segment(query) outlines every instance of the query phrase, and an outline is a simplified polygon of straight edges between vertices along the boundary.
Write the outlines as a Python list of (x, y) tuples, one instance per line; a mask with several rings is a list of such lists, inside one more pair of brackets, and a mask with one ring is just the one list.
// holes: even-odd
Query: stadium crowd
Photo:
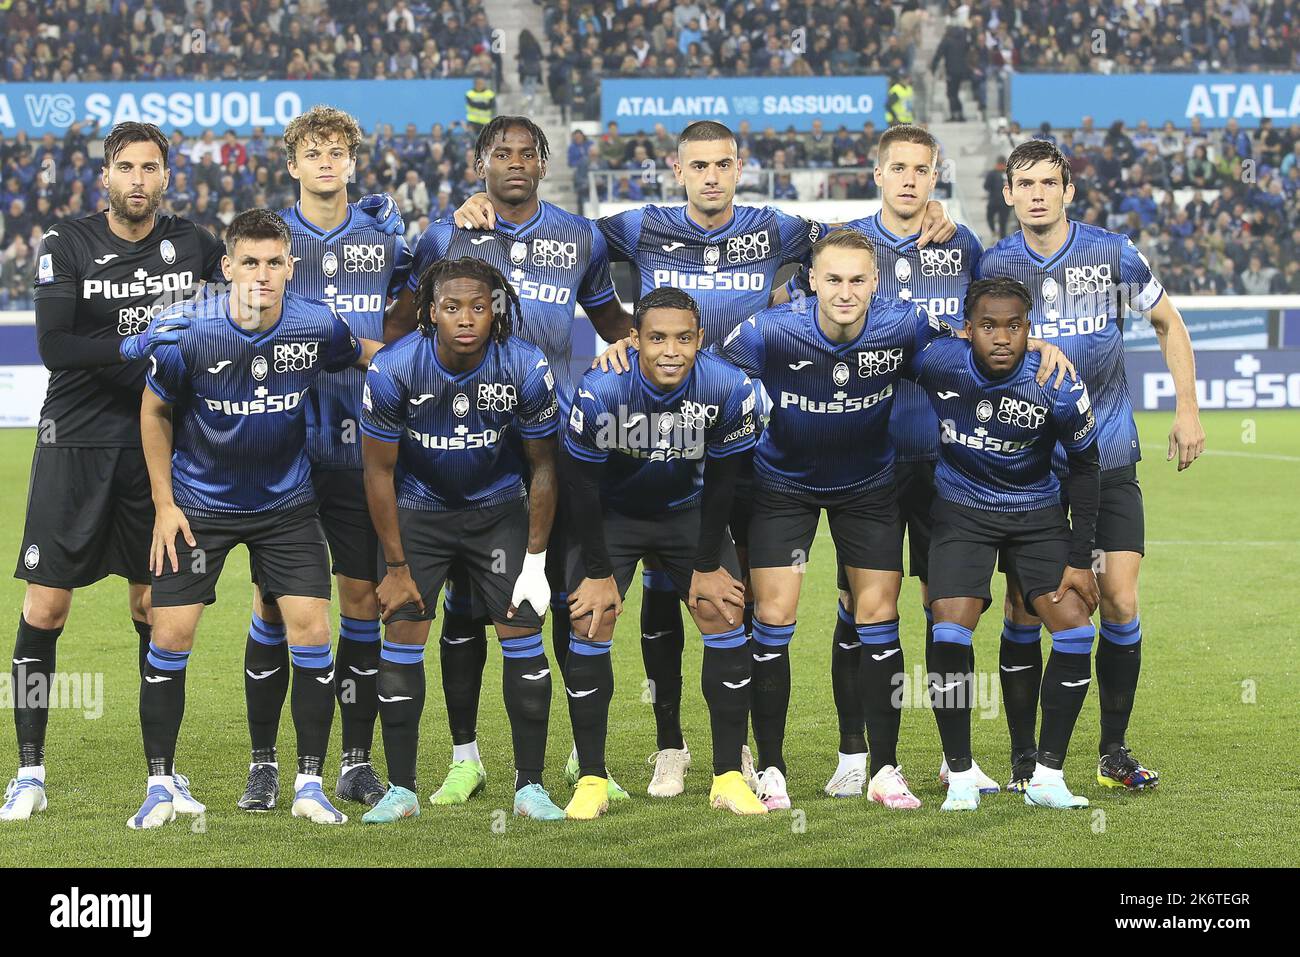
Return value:
[(432, 78), (473, 75), (500, 76), (500, 59), (489, 22), (479, 0), (247, 0), (5, 0), (0, 3), (0, 44), (5, 60), (3, 79), (10, 82), (91, 82), (141, 80), (212, 80)]

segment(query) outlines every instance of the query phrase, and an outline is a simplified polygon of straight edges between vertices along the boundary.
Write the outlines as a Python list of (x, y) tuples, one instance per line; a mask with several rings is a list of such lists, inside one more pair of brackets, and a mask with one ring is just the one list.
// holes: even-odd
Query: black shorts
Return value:
[(737, 548), (748, 549), (749, 541), (749, 527), (752, 520), (754, 487), (753, 482), (753, 459), (754, 453), (752, 449), (740, 454), (740, 460), (729, 519), (729, 527), (733, 541)]
[(899, 506), (903, 523), (907, 532), (910, 577), (916, 577), (923, 583), (928, 581), (928, 563), (931, 532), (931, 509), (936, 496), (935, 477), (936, 460), (918, 460), (914, 461), (900, 461), (895, 464)]
[(64, 448), (37, 445), (32, 461), (25, 527), (14, 577), (48, 587), (71, 589), (88, 586), (112, 574), (140, 584), (150, 583), (149, 556), (154, 518), (150, 484), (142, 452), (139, 448)]
[[(1128, 551), (1144, 554), (1145, 548), (1143, 500), (1135, 465), (1100, 471), (1100, 504), (1097, 521), (1095, 548), (1102, 551)], [(1068, 510), (1068, 499), (1063, 486), (1062, 503)]]
[[(634, 517), (611, 511), (604, 514), (604, 529), (607, 550), (620, 596), (625, 596), (634, 576), (637, 564), (648, 556), (656, 557), (683, 601), (688, 598), (698, 548), (700, 511), (697, 507), (673, 511), (650, 517)], [(575, 543), (570, 547), (568, 555), (568, 589), (571, 594), (587, 576), (580, 546)], [(734, 542), (729, 534), (724, 533), (719, 555), (720, 565), (736, 578), (741, 578)]]
[(293, 508), (216, 517), (186, 514), (197, 547), (191, 548), (179, 534), (176, 543), (179, 571), (172, 572), (169, 559), (164, 561), (164, 574), (154, 577), (152, 603), (159, 608), (212, 603), (216, 600), (216, 584), (229, 551), (238, 543), (248, 546), (251, 576), (267, 602), (286, 596), (330, 599), (331, 595), (328, 549), (315, 502)]
[(364, 472), (356, 469), (337, 470), (313, 470), (313, 483), (317, 497), (319, 513), (329, 547), (332, 573), (354, 579), (372, 582), (377, 564), (378, 539), (369, 515), (364, 486)]
[[(1115, 551), (1128, 551), (1145, 554), (1144, 513), (1143, 498), (1134, 465), (1112, 469), (1102, 470), (1100, 474), (1100, 500), (1094, 548), (1104, 552)], [(1068, 512), (1068, 497), (1063, 481), (1061, 497), (1062, 505)], [(998, 568), (1003, 572), (1009, 571), (1005, 558), (1000, 557)]]
[(826, 509), (838, 563), (856, 568), (902, 572), (902, 527), (896, 491), (892, 484), (878, 489), (835, 494), (795, 494), (764, 488), (756, 488), (750, 532), (749, 562), (751, 568), (787, 567), (808, 561), (822, 511)]
[(932, 511), (932, 530), (928, 587), (931, 602), (947, 598), (981, 598), (986, 609), (991, 600), (990, 582), (1001, 553), (1006, 569), (1015, 576), (1027, 607), (1031, 609), (1034, 598), (1057, 589), (1067, 563), (1070, 543), (1070, 529), (1061, 506), (1018, 512), (995, 511), (966, 507), (936, 497)]
[[(399, 525), (405, 557), (424, 604), (423, 614), (413, 602), (402, 607), (388, 620), (429, 621), (436, 617), (437, 598), (454, 563), (463, 569), (469, 591), (480, 597), (491, 620), (527, 628), (541, 628), (546, 609), (535, 610), (526, 602), (507, 620), (514, 584), (521, 571), (528, 540), (529, 516), (526, 498), (494, 506), (444, 511), (398, 508)], [(376, 574), (382, 579), (386, 572), (381, 545)]]

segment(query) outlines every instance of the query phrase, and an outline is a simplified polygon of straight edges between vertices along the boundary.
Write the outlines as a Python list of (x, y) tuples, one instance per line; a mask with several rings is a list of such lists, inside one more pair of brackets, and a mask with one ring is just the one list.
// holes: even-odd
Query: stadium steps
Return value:
[(529, 29), (547, 49), (543, 24), (543, 8), (539, 4), (525, 0), (485, 0), (483, 6), (489, 22), (502, 33), (505, 45), (503, 55), (504, 90), (498, 91), (497, 114), (527, 115), (545, 131), (551, 148), (551, 155), (547, 175), (539, 190), (541, 198), (567, 209), (576, 209), (576, 196), (573, 186), (573, 173), (567, 162), (569, 135), (559, 107), (552, 103), (545, 85), (540, 86), (530, 105), (520, 90), (517, 63), (518, 36), (523, 29)]

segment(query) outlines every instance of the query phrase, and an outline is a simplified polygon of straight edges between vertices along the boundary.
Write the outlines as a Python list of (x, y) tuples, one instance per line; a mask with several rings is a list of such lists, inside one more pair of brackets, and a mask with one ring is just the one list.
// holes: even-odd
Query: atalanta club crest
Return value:
[(848, 382), (850, 375), (848, 366), (842, 362), (838, 362), (833, 370), (833, 380), (837, 386), (843, 386)]
[(522, 241), (516, 241), (512, 244), (510, 254), (512, 263), (517, 266), (523, 265), (527, 257), (527, 244)]
[(911, 277), (911, 265), (906, 259), (900, 258), (895, 261), (894, 270), (897, 281), (901, 283), (908, 283)]
[(466, 393), (458, 393), (453, 400), (453, 411), (455, 415), (462, 418), (466, 416), (469, 410), (470, 403)]
[(321, 261), (321, 267), (322, 271), (327, 278), (332, 278), (336, 275), (338, 268), (338, 259), (335, 253), (331, 250), (326, 252)]
[(29, 570), (35, 569), (39, 563), (40, 556), (39, 547), (35, 544), (31, 544), (24, 554), (24, 565)]
[(265, 357), (258, 355), (252, 360), (251, 367), (251, 372), (255, 380), (260, 381), (264, 380), (268, 371), (268, 363)]
[(1043, 299), (1049, 304), (1055, 303), (1059, 295), (1059, 286), (1056, 280), (1049, 276), (1042, 283), (1041, 291)]
[(982, 400), (977, 406), (976, 411), (977, 418), (982, 422), (987, 422), (993, 417), (993, 407), (990, 401), (986, 400)]
[(176, 252), (173, 243), (169, 240), (163, 240), (159, 247), (161, 256), (166, 264), (170, 265), (175, 263), (176, 259)]

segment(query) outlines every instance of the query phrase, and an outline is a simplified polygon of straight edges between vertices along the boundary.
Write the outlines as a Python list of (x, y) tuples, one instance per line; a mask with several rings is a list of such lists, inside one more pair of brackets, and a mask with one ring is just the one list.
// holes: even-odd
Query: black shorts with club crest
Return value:
[(373, 581), (378, 558), (378, 539), (369, 514), (364, 485), (364, 472), (358, 469), (313, 469), (312, 478), (318, 502), (319, 513), (329, 547), (332, 573), (363, 581)]
[(154, 519), (150, 485), (142, 451), (136, 448), (63, 447), (38, 445), (32, 460), (25, 527), (14, 577), (48, 587), (72, 589), (88, 586), (108, 576), (117, 575), (139, 584), (150, 583), (149, 555)]
[[(529, 533), (528, 499), (522, 498), (494, 506), (444, 511), (398, 508), (399, 527), (406, 560), (424, 605), (424, 613), (412, 602), (395, 611), (389, 620), (430, 621), (436, 617), (438, 596), (454, 563), (462, 570), (470, 590), (481, 601), (490, 619), (522, 628), (541, 628), (546, 609), (535, 609), (525, 601), (507, 620), (514, 585), (522, 569)], [(387, 572), (381, 544), (376, 573), (380, 581)]]
[(838, 562), (849, 567), (902, 572), (902, 525), (895, 486), (891, 484), (877, 489), (831, 494), (797, 494), (765, 488), (755, 490), (749, 537), (749, 563), (751, 568), (787, 567), (808, 562), (822, 511), (826, 511)]
[(196, 544), (192, 548), (179, 533), (175, 542), (179, 568), (173, 572), (169, 559), (164, 558), (164, 572), (153, 577), (152, 604), (158, 608), (212, 603), (216, 600), (216, 585), (227, 555), (239, 543), (248, 548), (251, 578), (268, 602), (287, 596), (330, 599), (332, 586), (326, 540), (315, 501), (292, 508), (218, 516), (185, 513)]
[(1002, 569), (1014, 574), (1027, 607), (1042, 594), (1053, 592), (1058, 587), (1068, 559), (1072, 531), (1060, 506), (1018, 512), (979, 509), (961, 505), (936, 497), (932, 511), (932, 528), (928, 588), (931, 602), (947, 598), (981, 598), (986, 608), (991, 601), (990, 581), (1001, 555)]
[[(687, 600), (694, 571), (699, 539), (700, 508), (694, 507), (676, 510), (649, 517), (636, 517), (613, 511), (604, 512), (604, 531), (607, 552), (620, 596), (625, 596), (634, 577), (637, 564), (647, 557), (655, 558), (669, 577), (682, 600)], [(568, 590), (571, 595), (587, 576), (580, 545), (570, 546), (568, 554)], [(724, 532), (719, 554), (720, 565), (738, 580), (741, 575), (734, 542), (729, 533)]]

